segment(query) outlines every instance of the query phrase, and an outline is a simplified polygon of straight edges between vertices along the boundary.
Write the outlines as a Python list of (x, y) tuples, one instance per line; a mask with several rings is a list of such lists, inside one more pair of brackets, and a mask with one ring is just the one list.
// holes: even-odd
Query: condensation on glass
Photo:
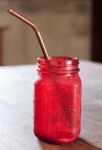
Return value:
[(38, 77), (35, 83), (34, 84), (34, 132), (36, 136), (45, 141), (50, 142), (59, 143), (63, 143), (73, 141), (78, 138), (80, 131), (81, 106), (81, 80), (78, 74), (79, 70), (78, 66), (80, 61), (76, 58), (68, 57), (50, 57), (49, 61), (42, 57), (41, 56), (39, 59), (38, 57), (37, 65)]

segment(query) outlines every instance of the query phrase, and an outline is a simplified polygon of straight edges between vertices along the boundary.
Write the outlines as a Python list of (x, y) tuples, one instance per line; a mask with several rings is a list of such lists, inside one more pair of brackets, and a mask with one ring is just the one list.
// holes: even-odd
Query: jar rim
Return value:
[(42, 63), (51, 62), (51, 64), (55, 65), (53, 64), (57, 65), (56, 64), (62, 65), (66, 64), (67, 65), (75, 65), (79, 64), (79, 58), (75, 57), (65, 56), (51, 56), (50, 55), (49, 60), (45, 58), (42, 56), (43, 57), (38, 57), (38, 61), (37, 59), (38, 63)]
[(43, 57), (39, 57), (37, 63), (38, 69), (37, 69), (40, 74), (45, 74), (49, 73), (54, 74), (65, 74), (65, 75), (69, 73), (74, 73), (79, 71), (79, 66), (78, 68), (79, 60), (79, 59), (74, 57), (64, 56), (53, 56), (49, 57), (49, 59), (47, 59)]

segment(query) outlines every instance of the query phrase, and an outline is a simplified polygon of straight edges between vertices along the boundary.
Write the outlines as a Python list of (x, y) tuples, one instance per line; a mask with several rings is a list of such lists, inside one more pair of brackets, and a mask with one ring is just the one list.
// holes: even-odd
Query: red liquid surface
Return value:
[(51, 142), (60, 143), (69, 142), (74, 140), (79, 137), (80, 129), (80, 123), (81, 95), (81, 82), (79, 77), (77, 73), (73, 73), (75, 74), (70, 74), (67, 76), (61, 75), (52, 77), (52, 78), (47, 76), (42, 78), (42, 79), (37, 80), (35, 84), (34, 106), (34, 132), (36, 136), (43, 140)]

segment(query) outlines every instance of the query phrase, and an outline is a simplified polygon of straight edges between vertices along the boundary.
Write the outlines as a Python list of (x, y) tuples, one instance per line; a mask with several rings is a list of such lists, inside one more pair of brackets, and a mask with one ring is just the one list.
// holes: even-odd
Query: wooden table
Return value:
[(33, 83), (37, 76), (36, 74), (36, 70), (35, 65), (18, 66), (10, 67), (0, 67), (0, 150), (95, 150), (102, 149), (102, 64), (98, 64), (86, 61), (81, 61), (80, 67), (81, 69), (81, 76), (83, 83), (83, 93), (82, 100), (83, 98), (82, 119), (82, 128), (81, 132), (80, 137), (77, 141), (67, 144), (63, 145), (56, 145), (45, 143), (39, 140), (34, 136), (33, 131)]

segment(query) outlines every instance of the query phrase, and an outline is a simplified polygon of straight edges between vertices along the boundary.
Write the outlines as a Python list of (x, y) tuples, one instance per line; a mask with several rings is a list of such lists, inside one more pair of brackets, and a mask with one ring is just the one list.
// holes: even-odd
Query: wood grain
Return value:
[(80, 137), (81, 138), (76, 141), (68, 144), (62, 145), (56, 145), (45, 143), (44, 142), (39, 140), (34, 136), (33, 131), (33, 84), (37, 77), (36, 70), (36, 66), (34, 65), (19, 66), (9, 67), (0, 67), (0, 150), (19, 150), (17, 149), (24, 150), (97, 150), (102, 149), (102, 118), (100, 114), (102, 114), (102, 81), (101, 77), (102, 73), (102, 65), (85, 61), (81, 61), (81, 76), (83, 84), (83, 93), (82, 100), (83, 98), (82, 113), (82, 127)]

